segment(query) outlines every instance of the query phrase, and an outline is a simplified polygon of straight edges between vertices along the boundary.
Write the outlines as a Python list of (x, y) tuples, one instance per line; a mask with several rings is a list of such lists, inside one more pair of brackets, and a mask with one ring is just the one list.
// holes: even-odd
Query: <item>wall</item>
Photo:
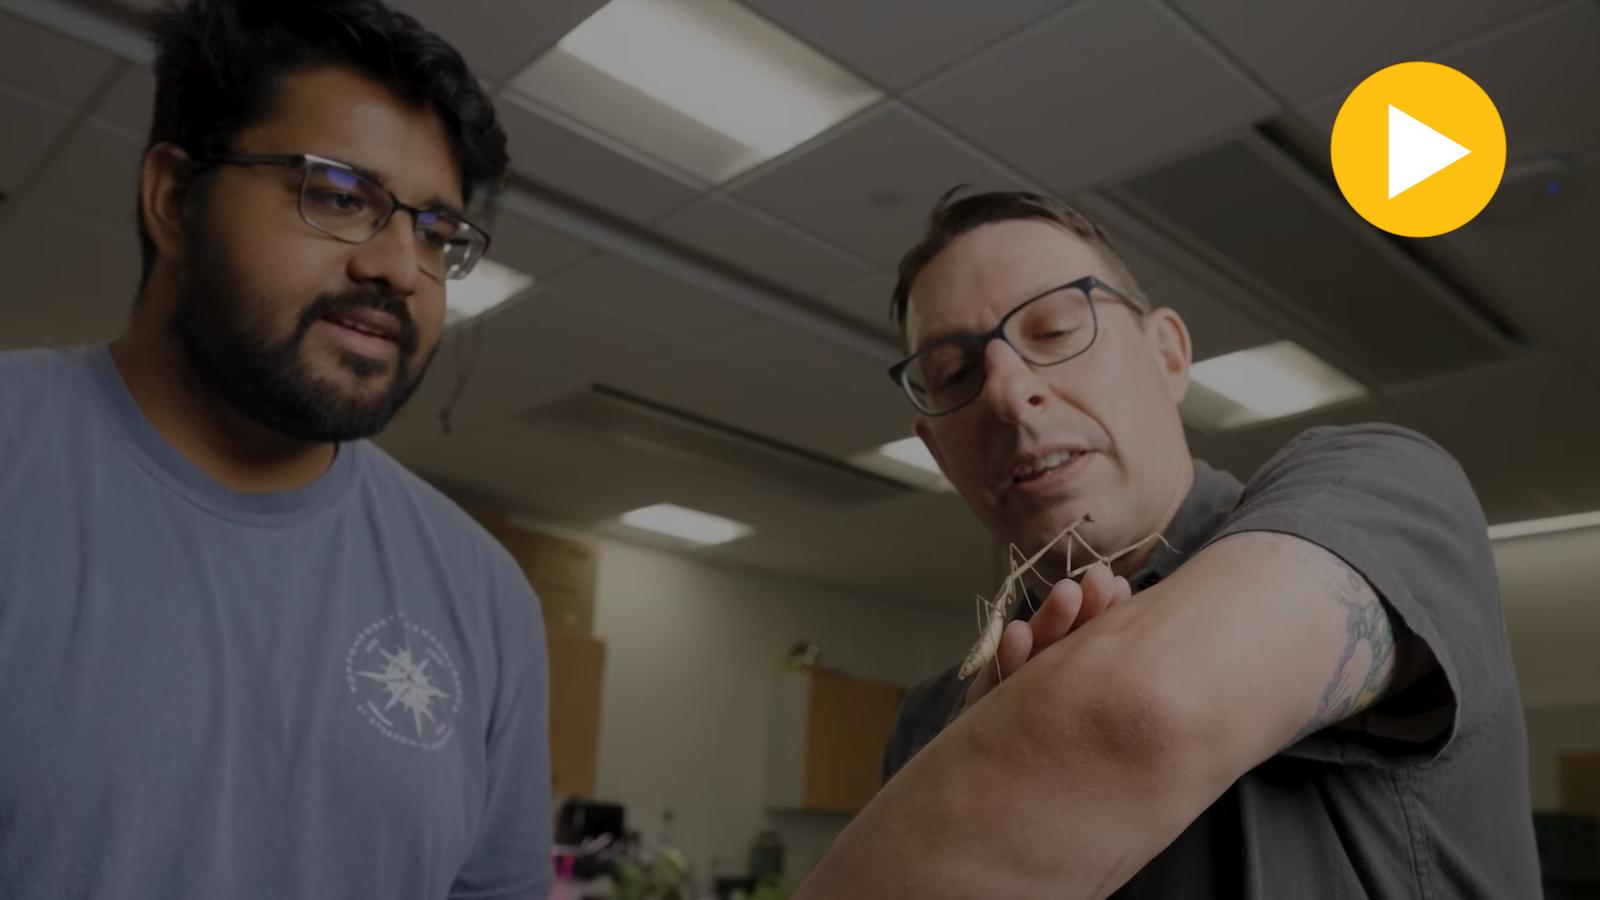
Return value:
[(1558, 755), (1567, 752), (1600, 752), (1600, 703), (1530, 708), (1524, 711), (1528, 735), (1530, 787), (1533, 806), (1536, 810), (1558, 810), (1560, 806)]
[(715, 567), (681, 556), (601, 540), (594, 633), (607, 644), (596, 797), (625, 804), (631, 826), (652, 838), (660, 832), (663, 809), (675, 811), (674, 842), (690, 854), (702, 883), (713, 866), (722, 874), (743, 873), (749, 845), (760, 829), (775, 826), (786, 841), (790, 874), (808, 871), (847, 820), (840, 816), (767, 816), (763, 808), (767, 678), (778, 671), (787, 648), (802, 636), (820, 643), (827, 663), (857, 677), (908, 685), (959, 660), (974, 635), (970, 615), (936, 613), (891, 606), (839, 591)]

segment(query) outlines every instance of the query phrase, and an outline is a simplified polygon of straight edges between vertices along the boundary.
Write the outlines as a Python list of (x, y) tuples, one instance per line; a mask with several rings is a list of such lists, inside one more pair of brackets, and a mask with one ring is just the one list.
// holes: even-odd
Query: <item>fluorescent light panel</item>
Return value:
[(1232, 353), (1195, 363), (1190, 371), (1191, 391), (1184, 403), (1184, 413), (1203, 428), (1224, 430), (1307, 412), (1367, 395), (1363, 386), (1289, 340)]
[(750, 534), (753, 530), (752, 526), (672, 504), (658, 504), (624, 513), (620, 518), (624, 524), (704, 545), (714, 545), (728, 542)]
[(1600, 511), (1595, 511), (1519, 522), (1505, 523), (1489, 526), (1488, 530), (1490, 539), (1496, 541), (1574, 530), (1600, 527)]
[(937, 463), (921, 439), (913, 436), (886, 444), (851, 458), (851, 463), (865, 469), (926, 490), (939, 491), (948, 490), (952, 487), (941, 471)]
[(789, 150), (882, 98), (881, 92), (733, 0), (612, 0), (510, 83), (511, 89), (591, 128), (715, 184)]
[(533, 286), (535, 279), (531, 276), (484, 257), (479, 260), (466, 279), (446, 282), (447, 304), (445, 325), (449, 327), (480, 315), (518, 296)]

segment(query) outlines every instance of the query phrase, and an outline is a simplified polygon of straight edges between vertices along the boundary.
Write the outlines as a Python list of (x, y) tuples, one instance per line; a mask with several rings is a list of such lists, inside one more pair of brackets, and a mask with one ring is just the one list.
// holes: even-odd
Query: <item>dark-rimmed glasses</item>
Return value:
[(999, 339), (1011, 347), (1024, 361), (1036, 367), (1059, 365), (1090, 349), (1097, 335), (1098, 324), (1094, 301), (1101, 292), (1142, 314), (1141, 307), (1092, 275), (1036, 294), (1010, 311), (995, 328), (985, 333), (957, 335), (932, 343), (888, 369), (889, 376), (902, 388), (921, 415), (943, 416), (966, 406), (981, 394), (986, 378), (985, 352), (990, 341)]
[(196, 165), (203, 167), (226, 164), (280, 166), (301, 169), (302, 177), (298, 201), (301, 218), (310, 226), (337, 239), (356, 244), (366, 243), (382, 231), (398, 209), (411, 215), (417, 240), (419, 268), (427, 275), (442, 280), (464, 279), (488, 249), (489, 235), (448, 208), (416, 208), (401, 202), (391, 191), (349, 164), (309, 154), (225, 154), (201, 160)]

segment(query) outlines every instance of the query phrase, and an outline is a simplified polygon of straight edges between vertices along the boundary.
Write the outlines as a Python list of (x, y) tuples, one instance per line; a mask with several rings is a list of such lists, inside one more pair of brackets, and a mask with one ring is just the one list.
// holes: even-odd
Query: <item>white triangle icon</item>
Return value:
[(1388, 105), (1388, 165), (1389, 199), (1442, 170), (1472, 152), (1454, 141), (1393, 106)]

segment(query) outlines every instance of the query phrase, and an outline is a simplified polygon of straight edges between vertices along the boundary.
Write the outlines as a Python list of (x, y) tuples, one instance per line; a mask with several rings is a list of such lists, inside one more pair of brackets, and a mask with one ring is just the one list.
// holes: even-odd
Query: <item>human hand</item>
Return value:
[(1105, 611), (1131, 596), (1131, 588), (1125, 577), (1113, 575), (1108, 565), (1098, 564), (1084, 573), (1080, 584), (1068, 578), (1058, 582), (1028, 622), (1014, 621), (1008, 624), (1002, 634), (994, 659), (977, 674), (967, 693), (963, 709), (969, 708), (1006, 678), (1010, 677), (1027, 661)]

